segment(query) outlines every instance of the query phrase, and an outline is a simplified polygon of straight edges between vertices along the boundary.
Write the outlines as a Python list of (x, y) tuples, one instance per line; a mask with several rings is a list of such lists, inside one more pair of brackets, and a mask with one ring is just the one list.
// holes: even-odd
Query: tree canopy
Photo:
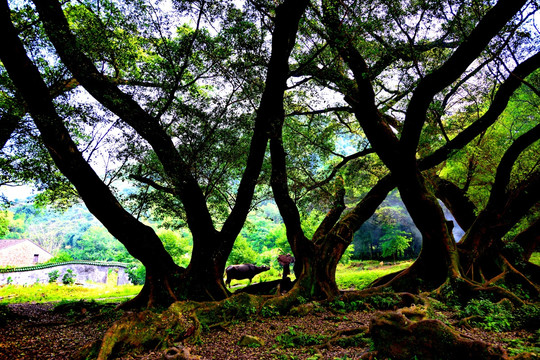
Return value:
[[(538, 271), (529, 264), (519, 267), (504, 249), (507, 244), (518, 244), (528, 256), (538, 245), (540, 185), (539, 140), (539, 34), (533, 23), (539, 7), (534, 1), (334, 1), (193, 1), (151, 2), (34, 0), (13, 3), (3, 0), (0, 6), (0, 22), (5, 44), (0, 48), (2, 97), (1, 102), (2, 184), (33, 182), (43, 191), (40, 200), (66, 206), (78, 196), (119, 243), (146, 266), (146, 285), (132, 304), (151, 305), (183, 299), (216, 300), (230, 296), (222, 277), (229, 255), (241, 259), (233, 248), (246, 242), (240, 235), (250, 211), (268, 199), (275, 201), (284, 224), (277, 237), (285, 238), (296, 259), (296, 281), (289, 296), (330, 299), (339, 293), (335, 280), (336, 266), (361, 227), (374, 214), (386, 225), (382, 251), (387, 254), (402, 254), (408, 236), (397, 225), (402, 215), (392, 207), (378, 208), (396, 187), (422, 239), (418, 258), (410, 268), (373, 284), (411, 291), (433, 289), (460, 279), (475, 289), (511, 271), (536, 295), (539, 287), (529, 275)], [(176, 263), (178, 241), (163, 241), (142, 219), (158, 219), (172, 228), (188, 227), (194, 242), (189, 264)], [(439, 200), (446, 206), (466, 233), (457, 245)], [(260, 230), (261, 252), (269, 235)]]

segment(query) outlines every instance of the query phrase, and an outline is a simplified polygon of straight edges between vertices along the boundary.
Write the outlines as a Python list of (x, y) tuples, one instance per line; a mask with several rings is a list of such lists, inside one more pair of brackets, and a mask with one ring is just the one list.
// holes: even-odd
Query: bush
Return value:
[(72, 285), (76, 282), (75, 281), (76, 276), (71, 269), (68, 269), (62, 278), (62, 283), (65, 285)]
[(141, 285), (145, 283), (146, 274), (146, 270), (144, 266), (142, 264), (138, 264), (138, 265), (132, 267), (126, 270), (129, 279), (133, 285)]
[(227, 265), (239, 264), (250, 263), (255, 263), (257, 259), (258, 255), (253, 249), (247, 241), (246, 238), (240, 235), (236, 240), (234, 244), (233, 248), (227, 262)]
[(49, 278), (48, 282), (51, 283), (53, 283), (57, 281), (60, 275), (58, 270), (54, 270), (54, 271), (48, 273), (48, 278)]
[(509, 300), (504, 300), (498, 303), (492, 303), (491, 301), (482, 299), (472, 299), (467, 305), (460, 315), (463, 317), (478, 317), (471, 322), (471, 324), (483, 329), (491, 331), (498, 331), (498, 332), (511, 330), (515, 318), (512, 312), (512, 305)]
[(309, 334), (302, 332), (298, 331), (293, 327), (289, 327), (287, 332), (279, 335), (276, 337), (276, 341), (285, 348), (294, 347), (310, 346), (319, 345), (327, 340), (327, 336), (319, 334)]
[(516, 322), (516, 325), (522, 328), (533, 330), (537, 328), (540, 332), (540, 306), (533, 304), (525, 304), (517, 310), (514, 314)]

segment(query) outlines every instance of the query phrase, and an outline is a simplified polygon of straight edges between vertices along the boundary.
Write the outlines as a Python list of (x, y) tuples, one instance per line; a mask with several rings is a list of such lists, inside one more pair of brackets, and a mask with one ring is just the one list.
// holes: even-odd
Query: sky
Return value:
[(35, 194), (34, 190), (31, 186), (24, 185), (20, 186), (0, 186), (0, 194), (4, 195), (8, 200), (13, 201), (18, 199), (22, 200), (27, 198), (27, 197)]

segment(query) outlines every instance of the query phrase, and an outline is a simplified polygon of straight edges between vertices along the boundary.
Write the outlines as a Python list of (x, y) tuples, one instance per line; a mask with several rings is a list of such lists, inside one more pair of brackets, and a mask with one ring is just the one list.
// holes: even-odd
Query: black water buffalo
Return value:
[(230, 288), (230, 283), (232, 279), (238, 280), (247, 279), (251, 282), (254, 276), (262, 272), (266, 271), (271, 268), (267, 266), (258, 266), (251, 264), (241, 264), (239, 265), (232, 265), (227, 267), (225, 271), (227, 276), (226, 283)]

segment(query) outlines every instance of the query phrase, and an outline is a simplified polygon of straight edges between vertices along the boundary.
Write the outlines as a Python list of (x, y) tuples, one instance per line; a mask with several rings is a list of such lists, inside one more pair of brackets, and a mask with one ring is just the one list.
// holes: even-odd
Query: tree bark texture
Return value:
[[(0, 57), (8, 73), (27, 104), (30, 113), (52, 158), (60, 170), (70, 181), (74, 185), (90, 212), (98, 218), (112, 235), (116, 237), (134, 257), (140, 260), (147, 267), (147, 273), (150, 278), (161, 277), (160, 281), (166, 278), (165, 274), (176, 273), (179, 269), (165, 249), (160, 240), (151, 228), (141, 223), (125, 210), (116, 199), (110, 190), (87, 163), (71, 138), (61, 119), (56, 112), (47, 88), (41, 77), (37, 68), (27, 56), (24, 48), (17, 36), (17, 32), (10, 20), (10, 11), (6, 1), (2, 1), (0, 11), (2, 32), (7, 46), (0, 47)], [(155, 274), (164, 274), (159, 276)]]
[[(223, 283), (223, 274), (226, 261), (232, 249), (235, 240), (243, 225), (249, 211), (255, 188), (262, 166), (268, 139), (269, 125), (275, 117), (282, 117), (283, 95), (289, 70), (288, 59), (294, 45), (299, 21), (307, 5), (307, 1), (286, 1), (276, 9), (275, 26), (272, 43), (272, 54), (270, 59), (265, 88), (255, 122), (255, 128), (245, 169), (240, 183), (236, 202), (221, 231), (216, 231), (202, 191), (187, 165), (180, 156), (171, 139), (160, 125), (159, 120), (149, 114), (105, 76), (100, 73), (73, 34), (70, 29), (59, 2), (55, 0), (35, 0), (35, 4), (48, 36), (64, 64), (74, 75), (79, 83), (102, 104), (137, 131), (153, 148), (164, 168), (185, 208), (187, 221), (193, 236), (194, 244), (191, 262), (186, 270), (175, 277), (176, 283), (181, 288), (170, 291), (173, 297), (189, 297), (197, 299), (218, 299), (226, 297), (228, 293)], [(91, 189), (83, 189), (83, 183), (78, 189), (81, 197), (91, 196)], [(157, 293), (149, 283), (143, 293)], [(159, 278), (159, 274), (149, 272), (149, 279)], [(143, 252), (145, 257), (151, 257), (152, 251)], [(156, 260), (146, 259), (143, 264)], [(116, 219), (108, 221), (120, 224)], [(108, 220), (97, 216), (102, 222)]]

